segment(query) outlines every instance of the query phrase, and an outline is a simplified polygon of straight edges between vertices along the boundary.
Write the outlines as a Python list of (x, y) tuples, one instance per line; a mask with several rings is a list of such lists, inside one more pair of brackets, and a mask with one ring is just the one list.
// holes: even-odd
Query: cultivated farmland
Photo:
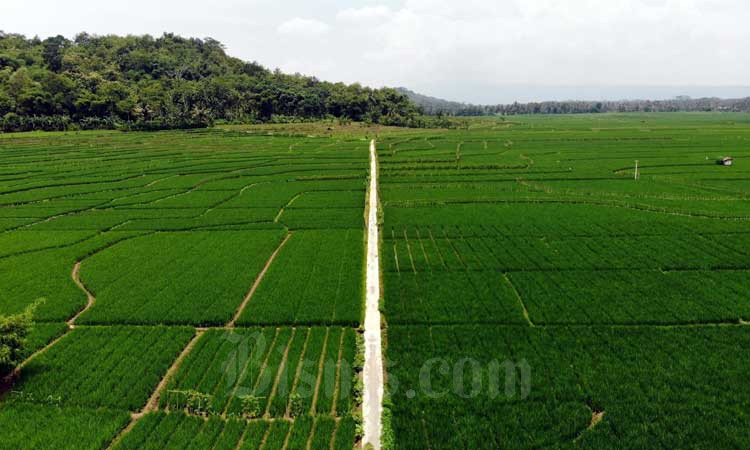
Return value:
[[(463, 130), (380, 129), (377, 138), (382, 336), (386, 386), (382, 447), (399, 449), (556, 448), (745, 448), (750, 442), (748, 364), (742, 354), (750, 344), (750, 117), (738, 114), (626, 114), (475, 119)], [(338, 449), (361, 446), (362, 425), (367, 197), (371, 129), (347, 127), (351, 135), (338, 134), (322, 124), (145, 133), (96, 132), (0, 135), (0, 315), (14, 314), (38, 302), (23, 364), (0, 397), (0, 448)], [(736, 158), (732, 168), (715, 164), (722, 155)]]
[(741, 162), (730, 168), (718, 166), (715, 159), (729, 153), (739, 161), (750, 159), (750, 119), (742, 115), (678, 114), (538, 117), (483, 124), (468, 131), (396, 137), (379, 140), (380, 190), (384, 208), (383, 245), (384, 310), (387, 332), (391, 400), (389, 417), (396, 448), (735, 448), (748, 446), (750, 396), (743, 380), (750, 372), (741, 351), (750, 341), (750, 279), (748, 247), (750, 232), (750, 167)]
[(25, 355), (40, 351), (22, 367), (12, 384), (4, 383), (0, 408), (0, 448), (206, 448), (247, 449), (352, 448), (356, 440), (357, 374), (361, 369), (356, 337), (363, 310), (364, 207), (369, 140), (358, 138), (278, 137), (219, 131), (202, 132), (29, 134), (0, 137), (0, 314), (14, 314), (39, 300)]

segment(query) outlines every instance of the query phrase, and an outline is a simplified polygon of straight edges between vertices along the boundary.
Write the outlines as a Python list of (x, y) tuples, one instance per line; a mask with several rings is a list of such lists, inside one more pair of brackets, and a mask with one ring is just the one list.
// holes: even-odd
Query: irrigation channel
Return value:
[(380, 449), (382, 424), (383, 376), (383, 369), (381, 339), (381, 321), (379, 308), (380, 288), (379, 243), (378, 216), (377, 154), (375, 140), (370, 141), (370, 181), (368, 203), (368, 225), (366, 276), (365, 346), (365, 361), (363, 374), (364, 390), (363, 407), (364, 443), (370, 443), (376, 450)]

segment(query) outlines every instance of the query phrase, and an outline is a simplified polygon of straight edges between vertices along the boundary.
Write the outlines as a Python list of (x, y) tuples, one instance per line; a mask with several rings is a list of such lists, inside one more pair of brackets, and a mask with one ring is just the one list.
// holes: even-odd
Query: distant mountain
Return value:
[(403, 87), (396, 88), (396, 90), (410, 99), (414, 103), (421, 108), (426, 115), (436, 115), (440, 114), (451, 115), (472, 115), (466, 113), (475, 108), (478, 112), (483, 111), (483, 107), (464, 103), (446, 100), (420, 94)]

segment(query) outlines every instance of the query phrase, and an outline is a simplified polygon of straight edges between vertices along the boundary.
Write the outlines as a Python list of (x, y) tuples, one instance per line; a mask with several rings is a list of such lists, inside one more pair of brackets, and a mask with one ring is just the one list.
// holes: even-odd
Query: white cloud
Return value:
[[(525, 98), (575, 97), (567, 86), (747, 86), (750, 69), (750, 10), (746, 0), (357, 0), (282, 0), (224, 0), (207, 14), (200, 0), (131, 0), (125, 8), (121, 3), (90, 0), (35, 0), (35, 9), (28, 8), (28, 0), (0, 0), (1, 30), (44, 36), (63, 34), (69, 37), (80, 31), (103, 34), (152, 33), (173, 32), (188, 36), (216, 38), (224, 43), (231, 55), (291, 71), (298, 71), (332, 81), (359, 82), (373, 86), (402, 85), (434, 95), (478, 102), (510, 101)], [(153, 13), (143, 17), (137, 13), (147, 9)], [(527, 86), (523, 98), (519, 85)]]
[(319, 36), (327, 33), (330, 29), (329, 25), (324, 22), (314, 19), (307, 19), (296, 17), (282, 23), (277, 29), (278, 33), (283, 35), (304, 36)]
[(368, 6), (360, 8), (350, 8), (339, 11), (336, 16), (337, 20), (344, 22), (363, 22), (383, 19), (391, 15), (391, 11), (387, 6), (381, 5), (376, 6)]

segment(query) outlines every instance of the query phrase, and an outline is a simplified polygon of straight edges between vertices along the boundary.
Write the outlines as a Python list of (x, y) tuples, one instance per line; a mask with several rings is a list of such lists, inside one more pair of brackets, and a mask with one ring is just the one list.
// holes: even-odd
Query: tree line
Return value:
[(374, 89), (357, 84), (329, 83), (312, 77), (269, 70), (256, 62), (247, 62), (227, 55), (222, 44), (214, 39), (185, 38), (167, 33), (157, 38), (150, 36), (99, 36), (80, 33), (72, 40), (59, 36), (44, 39), (0, 32), (0, 129), (7, 131), (117, 128), (130, 129), (163, 129), (205, 127), (219, 121), (243, 123), (296, 121), (329, 118), (402, 126), (423, 126), (418, 107), (402, 94), (390, 88)]
[(554, 101), (489, 105), (477, 105), (448, 101), (415, 93), (404, 88), (399, 88), (398, 91), (406, 95), (420, 107), (424, 113), (429, 115), (466, 116), (513, 115), (528, 114), (570, 114), (613, 113), (642, 112), (750, 112), (750, 98), (734, 99), (704, 98), (696, 99), (686, 97), (679, 97), (667, 100), (633, 100), (611, 101)]

